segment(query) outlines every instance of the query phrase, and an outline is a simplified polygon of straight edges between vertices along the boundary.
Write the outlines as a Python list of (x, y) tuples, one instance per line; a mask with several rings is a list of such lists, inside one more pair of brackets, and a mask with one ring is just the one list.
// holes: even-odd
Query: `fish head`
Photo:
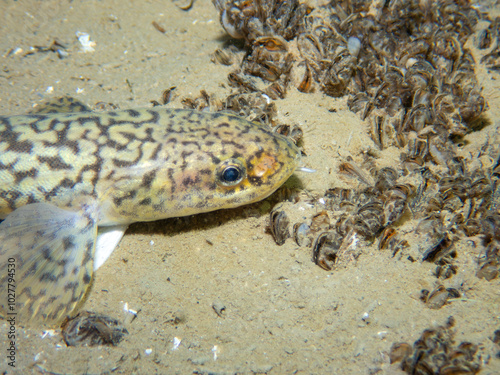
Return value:
[(239, 117), (221, 113), (209, 113), (187, 110), (169, 110), (168, 115), (172, 122), (161, 123), (161, 130), (155, 129), (154, 139), (156, 144), (148, 145), (149, 149), (159, 150), (154, 152), (155, 157), (125, 168), (121, 171), (113, 169), (113, 178), (117, 182), (106, 188), (105, 198), (101, 202), (101, 224), (107, 225), (140, 221), (150, 221), (173, 217), (184, 216), (245, 205), (264, 199), (280, 187), (294, 172), (300, 161), (300, 151), (291, 139), (276, 133), (266, 126), (247, 121)]
[(191, 214), (241, 206), (259, 201), (267, 197), (280, 187), (294, 172), (300, 160), (300, 151), (291, 139), (273, 132), (269, 127), (249, 122), (236, 116), (220, 115), (214, 117), (211, 124), (201, 132), (198, 142), (199, 149), (183, 159), (182, 167), (173, 171), (174, 180), (166, 180), (165, 185), (171, 187), (173, 182), (177, 187), (171, 190), (172, 197), (166, 196), (165, 201), (171, 200), (173, 196), (176, 204), (170, 205), (170, 212), (176, 212), (175, 216), (183, 216)]

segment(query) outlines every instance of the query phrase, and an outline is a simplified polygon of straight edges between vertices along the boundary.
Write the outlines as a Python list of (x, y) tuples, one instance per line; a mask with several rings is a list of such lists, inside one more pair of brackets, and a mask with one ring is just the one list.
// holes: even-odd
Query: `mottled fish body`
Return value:
[[(0, 219), (5, 219), (0, 225), (0, 290), (8, 290), (9, 279), (15, 282), (15, 304), (9, 303), (6, 292), (0, 298), (0, 316), (7, 317), (9, 312), (16, 312), (21, 325), (42, 322), (52, 324), (59, 322), (72, 313), (83, 300), (93, 277), (93, 271), (103, 263), (117, 244), (128, 224), (139, 221), (150, 221), (240, 206), (260, 200), (268, 196), (290, 177), (299, 162), (299, 151), (289, 139), (274, 133), (268, 128), (225, 113), (211, 113), (160, 108), (95, 113), (85, 110), (74, 113), (40, 113), (22, 116), (0, 117)], [(16, 263), (15, 278), (8, 270), (9, 260)]]

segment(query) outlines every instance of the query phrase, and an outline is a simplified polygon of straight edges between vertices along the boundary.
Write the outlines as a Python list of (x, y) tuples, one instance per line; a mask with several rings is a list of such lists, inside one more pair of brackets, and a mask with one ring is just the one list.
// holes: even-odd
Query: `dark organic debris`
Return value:
[(166, 34), (166, 29), (161, 25), (157, 22), (156, 21), (152, 21), (152, 25), (155, 29), (164, 34), (165, 32)]
[[(22, 56), (24, 57), (38, 53), (42, 53), (53, 52), (57, 53), (59, 59), (63, 59), (68, 57), (67, 47), (55, 39), (49, 46), (35, 46), (31, 47), (29, 51), (28, 51)], [(8, 56), (14, 52), (14, 48), (5, 55)]]

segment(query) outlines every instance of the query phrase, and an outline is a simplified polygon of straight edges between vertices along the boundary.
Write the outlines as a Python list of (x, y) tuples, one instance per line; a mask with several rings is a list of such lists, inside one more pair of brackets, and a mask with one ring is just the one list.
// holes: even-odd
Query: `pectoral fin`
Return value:
[(104, 227), (99, 227), (98, 231), (96, 247), (95, 254), (94, 267), (94, 271), (104, 264), (118, 244), (120, 240), (123, 236), (128, 226), (129, 225), (118, 225), (114, 226)]
[(97, 228), (94, 209), (86, 206), (79, 212), (68, 211), (45, 203), (25, 205), (12, 213), (0, 224), (0, 307), (0, 315), (7, 318), (15, 315), (17, 324), (23, 326), (42, 323), (53, 325), (60, 322), (73, 311), (82, 300), (91, 282), (93, 273), (94, 251), (97, 232)]

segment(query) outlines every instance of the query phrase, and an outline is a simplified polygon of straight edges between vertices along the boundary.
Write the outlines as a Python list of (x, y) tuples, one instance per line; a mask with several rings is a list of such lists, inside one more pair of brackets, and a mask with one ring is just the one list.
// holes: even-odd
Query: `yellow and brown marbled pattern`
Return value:
[[(139, 109), (96, 114), (91, 112), (0, 117), (0, 219), (16, 209), (30, 203), (47, 202), (63, 208), (78, 204), (78, 196), (93, 196), (100, 206), (98, 225), (155, 220), (238, 206), (263, 199), (274, 191), (293, 173), (298, 161), (298, 151), (291, 141), (282, 136), (273, 133), (267, 128), (236, 117), (218, 113), (203, 113), (190, 110), (155, 109)], [(218, 182), (218, 165), (235, 160), (246, 168), (246, 178), (235, 186), (225, 186)]]
[[(22, 310), (24, 305), (31, 304), (25, 311), (26, 318), (39, 317), (44, 321), (59, 320), (73, 310), (86, 291), (92, 276), (93, 244), (97, 226), (125, 225), (136, 221), (149, 221), (235, 207), (261, 200), (277, 189), (297, 168), (300, 152), (288, 138), (271, 132), (269, 128), (227, 114), (156, 108), (96, 113), (85, 111), (74, 113), (39, 113), (20, 116), (0, 117), (0, 219), (6, 219), (0, 226), (0, 272), (4, 272), (8, 257), (16, 256), (20, 261), (18, 279), (24, 289), (18, 291), (18, 307)], [(30, 214), (31, 206), (39, 220), (54, 220), (56, 227), (44, 224), (35, 236), (23, 222)], [(46, 209), (49, 205), (68, 212), (67, 222), (73, 221), (80, 230), (71, 230), (71, 226), (57, 222), (57, 210)], [(62, 290), (67, 292), (56, 310), (46, 307), (63, 294)], [(2, 273), (0, 280), (3, 291), (6, 281)], [(31, 285), (35, 283), (40, 283), (35, 294)], [(45, 237), (51, 237), (50, 246), (46, 246)], [(40, 298), (45, 301), (33, 305), (33, 301)], [(46, 293), (52, 299), (47, 303)], [(30, 221), (36, 225), (36, 218)]]

